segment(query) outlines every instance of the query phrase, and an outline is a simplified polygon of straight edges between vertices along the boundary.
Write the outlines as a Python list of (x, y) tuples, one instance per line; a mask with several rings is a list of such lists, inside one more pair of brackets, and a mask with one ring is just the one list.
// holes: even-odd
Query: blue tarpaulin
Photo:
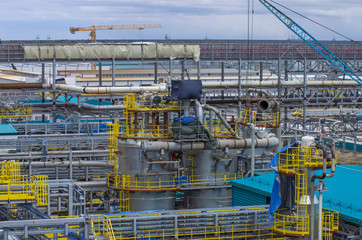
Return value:
[(182, 124), (187, 124), (198, 120), (197, 119), (196, 117), (180, 117), (182, 118), (177, 117), (172, 119), (174, 120), (172, 121), (176, 122), (181, 121)]
[(272, 225), (274, 221), (274, 217), (273, 216), (281, 204), (282, 199), (281, 195), (280, 182), (280, 178), (278, 170), (278, 165), (279, 153), (282, 152), (286, 151), (288, 148), (293, 146), (295, 142), (293, 138), (290, 145), (286, 146), (279, 151), (278, 152), (273, 158), (270, 164), (269, 165), (275, 172), (275, 178), (272, 191), (269, 210), (268, 215), (269, 224)]

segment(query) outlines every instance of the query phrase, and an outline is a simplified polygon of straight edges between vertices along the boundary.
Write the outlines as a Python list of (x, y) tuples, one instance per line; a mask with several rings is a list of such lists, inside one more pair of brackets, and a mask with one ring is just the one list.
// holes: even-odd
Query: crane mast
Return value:
[(362, 86), (362, 79), (349, 67), (341, 60), (326, 47), (320, 42), (316, 39), (298, 24), (293, 20), (270, 3), (266, 0), (258, 0), (284, 24), (292, 31), (310, 46), (321, 55), (321, 56), (348, 76)]

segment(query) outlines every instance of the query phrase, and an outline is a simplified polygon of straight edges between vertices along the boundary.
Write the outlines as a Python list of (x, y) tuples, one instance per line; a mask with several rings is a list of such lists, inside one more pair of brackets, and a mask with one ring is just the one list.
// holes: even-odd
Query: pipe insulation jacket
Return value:
[[(203, 142), (182, 143), (176, 142), (151, 141), (150, 141), (142, 141), (141, 145), (144, 152), (159, 151), (163, 149), (165, 151), (177, 151), (198, 150), (202, 150), (207, 149), (207, 145)], [(244, 139), (217, 139), (217, 149), (223, 149), (230, 148), (228, 149), (247, 148), (252, 148), (252, 139), (248, 139), (242, 138)], [(275, 147), (279, 145), (279, 140), (272, 134), (268, 134), (267, 138), (259, 139), (255, 139), (255, 148), (271, 148)]]

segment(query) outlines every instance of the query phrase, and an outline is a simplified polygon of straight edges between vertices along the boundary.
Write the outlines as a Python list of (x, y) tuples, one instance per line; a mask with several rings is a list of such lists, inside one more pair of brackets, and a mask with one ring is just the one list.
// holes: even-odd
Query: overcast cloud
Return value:
[[(177, 0), (81, 0), (13, 0), (2, 2), (0, 10), (0, 39), (7, 40), (33, 40), (37, 38), (46, 39), (89, 39), (89, 32), (78, 32), (74, 35), (69, 32), (69, 26), (81, 26), (142, 23), (161, 24), (163, 28), (157, 29), (110, 31), (97, 31), (97, 39), (163, 39), (166, 34), (173, 39), (202, 39), (206, 37), (210, 39), (247, 39), (247, 20), (248, 0)], [(276, 0), (277, 2), (286, 6), (356, 40), (362, 40), (362, 0)], [(253, 39), (285, 39), (290, 38), (294, 35), (257, 0), (250, 0), (250, 5), (254, 5), (253, 23), (252, 32)], [(325, 30), (300, 17), (281, 8), (281, 10), (296, 21), (319, 40), (343, 39), (335, 34)]]

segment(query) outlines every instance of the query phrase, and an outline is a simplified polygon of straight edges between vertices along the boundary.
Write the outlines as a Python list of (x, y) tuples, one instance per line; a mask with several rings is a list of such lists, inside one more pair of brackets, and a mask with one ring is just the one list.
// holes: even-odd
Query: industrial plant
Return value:
[(361, 187), (362, 165), (357, 158), (361, 149), (362, 99), (362, 45), (353, 42), (337, 41), (319, 41), (267, 0), (258, 0), (301, 40), (182, 40), (126, 41), (100, 40), (96, 38), (96, 31), (130, 29), (161, 28), (160, 24), (102, 25), (70, 28), (70, 32), (90, 31), (91, 41), (62, 40), (46, 41), (1, 41), (0, 50), (0, 238), (5, 240), (30, 239), (158, 240), (165, 239), (304, 239), (328, 240), (337, 239), (362, 239), (362, 220)]

